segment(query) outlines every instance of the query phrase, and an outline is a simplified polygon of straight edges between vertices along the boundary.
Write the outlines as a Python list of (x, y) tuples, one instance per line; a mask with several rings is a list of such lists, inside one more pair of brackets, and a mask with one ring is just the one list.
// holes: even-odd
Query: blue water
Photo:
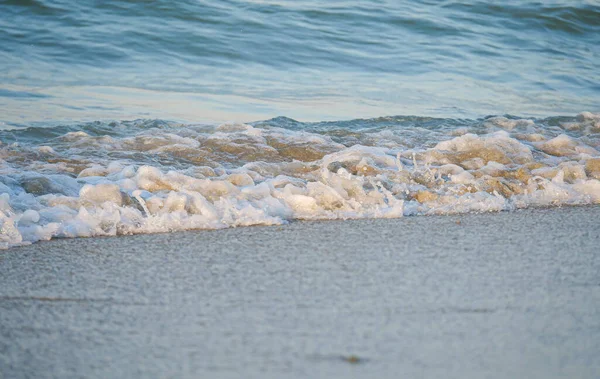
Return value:
[(0, 128), (71, 121), (113, 120), (151, 118), (196, 122), (233, 120), (252, 121), (284, 116), (305, 121), (342, 120), (405, 114), (457, 118), (502, 114), (547, 117), (599, 110), (600, 98), (600, 4), (596, 1), (508, 1), (491, 4), (486, 1), (281, 1), (199, 0), (119, 1), (1, 0), (0, 13)]
[(508, 211), (533, 207), (600, 204), (600, 4), (587, 1), (509, 1), (493, 6), (487, 2), (345, 1), (242, 1), (238, 0), (118, 1), (0, 0), (0, 250), (54, 238), (105, 236), (258, 225), (279, 225), (302, 220), (373, 218)]

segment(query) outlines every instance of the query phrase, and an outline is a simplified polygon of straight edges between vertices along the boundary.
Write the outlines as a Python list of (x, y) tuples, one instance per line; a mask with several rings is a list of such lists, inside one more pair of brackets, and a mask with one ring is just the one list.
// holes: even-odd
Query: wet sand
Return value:
[(0, 378), (150, 377), (205, 378), (363, 377), (392, 378), (598, 378), (600, 369), (600, 207), (569, 207), (488, 214), (353, 221), (297, 222), (281, 227), (258, 227), (107, 238), (55, 240), (0, 252)]

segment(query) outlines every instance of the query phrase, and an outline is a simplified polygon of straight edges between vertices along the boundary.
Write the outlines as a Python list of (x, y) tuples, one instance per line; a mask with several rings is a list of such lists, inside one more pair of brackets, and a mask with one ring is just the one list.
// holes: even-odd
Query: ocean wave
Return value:
[(6, 248), (58, 237), (89, 237), (221, 228), (252, 225), (276, 225), (298, 220), (377, 218), (473, 212), (507, 211), (535, 206), (556, 206), (600, 203), (600, 115), (584, 112), (574, 118), (522, 119), (515, 117), (490, 117), (478, 120), (439, 119), (401, 116), (340, 122), (302, 123), (285, 117), (250, 124), (190, 125), (157, 120), (145, 120), (0, 131), (0, 247)]

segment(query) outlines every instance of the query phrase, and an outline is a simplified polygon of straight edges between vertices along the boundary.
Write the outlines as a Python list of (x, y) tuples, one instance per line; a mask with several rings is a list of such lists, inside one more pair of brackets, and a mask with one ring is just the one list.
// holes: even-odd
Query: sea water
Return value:
[(4, 1), (0, 3), (0, 247), (5, 248), (57, 237), (101, 236), (286, 223), (296, 220), (369, 218), (516, 210), (520, 208), (600, 203), (600, 5), (594, 1), (508, 1), (498, 5), (482, 1), (417, 2), (413, 1), (293, 1), (102, 1)]

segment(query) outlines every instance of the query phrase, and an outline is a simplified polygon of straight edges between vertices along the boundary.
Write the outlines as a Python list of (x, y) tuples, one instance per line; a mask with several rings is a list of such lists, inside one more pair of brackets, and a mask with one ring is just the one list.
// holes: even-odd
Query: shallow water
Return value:
[(340, 1), (324, 4), (309, 0), (284, 3), (275, 1), (79, 2), (33, 0), (0, 2), (0, 249), (53, 238), (132, 234), (264, 224), (282, 224), (297, 220), (367, 218), (514, 210), (531, 207), (600, 203), (600, 51), (600, 7), (594, 2), (510, 2), (492, 6), (486, 2)]
[(600, 115), (587, 112), (572, 118), (526, 119), (495, 117), (476, 120), (438, 119), (415, 117), (391, 117), (343, 122), (303, 123), (282, 117), (251, 124), (179, 124), (155, 120), (111, 123), (98, 122), (66, 126), (29, 128), (0, 132), (0, 191), (1, 248), (17, 246), (55, 237), (82, 237), (164, 232), (193, 229), (216, 229), (237, 226), (283, 224), (297, 220), (373, 218), (394, 218), (402, 216), (500, 211), (510, 211), (521, 208), (600, 203)]
[(0, 375), (7, 378), (58, 377), (297, 378), (399, 378), (597, 378), (600, 371), (600, 256), (598, 252), (600, 207), (565, 207), (477, 215), (412, 217), (390, 220), (364, 220), (296, 223), (280, 227), (262, 227), (122, 237), (48, 241), (1, 253), (0, 259)]

